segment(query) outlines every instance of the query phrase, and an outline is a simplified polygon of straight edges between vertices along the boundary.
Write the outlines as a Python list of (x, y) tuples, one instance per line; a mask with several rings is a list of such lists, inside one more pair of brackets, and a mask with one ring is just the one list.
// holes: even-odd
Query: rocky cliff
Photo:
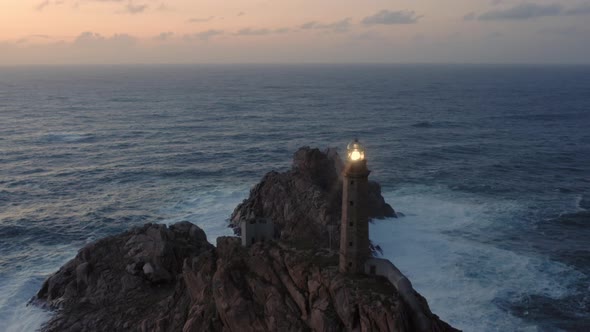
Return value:
[[(417, 331), (428, 325), (428, 331), (457, 331), (431, 313), (426, 301), (417, 293), (411, 295), (414, 300), (409, 306), (388, 279), (376, 276), (339, 274), (337, 251), (326, 248), (327, 225), (339, 226), (341, 197), (340, 173), (343, 164), (335, 151), (322, 152), (316, 149), (302, 148), (295, 155), (292, 170), (284, 173), (270, 172), (251, 192), (250, 197), (237, 207), (232, 215), (232, 222), (261, 217), (271, 218), (280, 230), (280, 239), (256, 244), (248, 248), (242, 246), (238, 237), (222, 237), (217, 239), (217, 248), (209, 244), (203, 231), (189, 222), (180, 222), (171, 226), (148, 224), (117, 235), (104, 238), (81, 249), (75, 257), (46, 280), (33, 302), (56, 312), (44, 326), (43, 331)], [(393, 209), (383, 201), (378, 183), (371, 183), (370, 187), (371, 217), (395, 216)], [(419, 311), (422, 325), (415, 321)], [(333, 234), (334, 241), (340, 238)]]
[[(273, 221), (281, 239), (312, 242), (315, 246), (328, 246), (328, 225), (333, 225), (335, 232), (332, 236), (335, 247), (338, 247), (342, 197), (342, 178), (343, 162), (335, 150), (329, 149), (324, 152), (304, 146), (294, 154), (292, 169), (284, 173), (272, 172), (267, 173), (260, 182), (252, 189), (248, 198), (238, 205), (232, 214), (230, 220), (237, 234), (240, 221), (259, 218), (267, 218)], [(381, 194), (381, 187), (377, 182), (369, 181), (369, 206), (370, 218), (397, 217), (394, 209), (385, 202)]]
[[(205, 233), (198, 227), (187, 222), (183, 222), (167, 227), (163, 225), (149, 224), (115, 236), (106, 237), (81, 249), (75, 257), (47, 279), (33, 301), (37, 304), (56, 311), (55, 316), (42, 328), (46, 331), (181, 331), (189, 317), (188, 311), (191, 301), (183, 275), (191, 258), (215, 254), (215, 247), (207, 242)], [(205, 268), (200, 273), (207, 273)]]
[[(218, 239), (216, 248), (208, 243), (203, 231), (192, 223), (182, 222), (169, 227), (151, 224), (100, 240), (84, 248), (69, 262), (47, 280), (35, 299), (36, 303), (57, 311), (52, 319), (43, 327), (44, 331), (384, 331), (417, 331), (410, 307), (404, 303), (395, 288), (384, 278), (373, 276), (352, 276), (338, 273), (336, 252), (326, 250), (309, 250), (292, 247), (283, 242), (260, 243), (248, 248), (242, 247), (239, 238), (223, 237)], [(433, 331), (455, 331), (432, 313), (423, 299), (423, 311), (427, 312)]]

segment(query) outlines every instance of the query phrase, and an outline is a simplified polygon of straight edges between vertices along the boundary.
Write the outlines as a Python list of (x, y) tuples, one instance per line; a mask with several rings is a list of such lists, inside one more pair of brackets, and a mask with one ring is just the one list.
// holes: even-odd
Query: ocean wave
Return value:
[[(468, 330), (493, 330), (497, 325), (511, 331), (549, 322), (521, 309), (551, 299), (574, 317), (581, 312), (566, 299), (580, 300), (580, 287), (568, 289), (564, 294), (543, 294), (530, 278), (538, 274), (540, 282), (553, 287), (557, 270), (565, 271), (563, 285), (569, 285), (581, 273), (589, 274), (587, 227), (573, 213), (590, 209), (588, 160), (590, 143), (586, 70), (506, 68), (457, 70), (430, 66), (425, 76), (420, 68), (328, 68), (315, 65), (290, 76), (290, 69), (205, 69), (171, 68), (154, 71), (135, 69), (120, 74), (120, 68), (74, 69), (66, 80), (41, 70), (14, 84), (17, 75), (0, 75), (5, 104), (0, 111), (5, 119), (0, 125), (0, 167), (0, 222), (32, 229), (3, 229), (10, 236), (4, 248), (31, 250), (29, 260), (13, 255), (3, 267), (8, 280), (0, 280), (0, 299), (8, 294), (1, 290), (9, 282), (27, 278), (41, 264), (50, 264), (47, 274), (56, 270), (62, 262), (50, 255), (75, 242), (73, 253), (88, 239), (96, 239), (148, 220), (171, 222), (188, 219), (205, 228), (212, 243), (218, 235), (230, 234), (225, 219), (267, 170), (288, 170), (292, 154), (300, 145), (344, 147), (355, 135), (366, 143), (372, 175), (386, 188), (398, 188), (386, 198), (409, 216), (393, 221), (379, 221), (371, 228), (392, 235), (387, 240), (393, 260), (408, 271), (435, 309)], [(59, 89), (72, 99), (43, 104), (42, 96), (55, 95)], [(5, 330), (5, 316), (0, 315), (0, 330)], [(562, 317), (562, 313), (546, 312), (547, 317)], [(514, 267), (514, 276), (506, 275), (507, 267)], [(551, 79), (559, 71), (561, 80)], [(587, 281), (582, 290), (589, 293)]]
[(411, 127), (418, 128), (443, 128), (447, 129), (454, 128), (462, 128), (473, 127), (473, 123), (469, 125), (461, 122), (455, 121), (420, 121), (411, 125)]
[(412, 127), (419, 128), (432, 128), (433, 126), (433, 124), (431, 122), (427, 121), (422, 121), (414, 124), (412, 124)]
[(95, 135), (88, 133), (69, 133), (49, 133), (45, 134), (38, 138), (38, 141), (46, 143), (69, 143), (88, 142), (92, 142), (96, 139)]
[(50, 313), (36, 306), (27, 304), (31, 298), (37, 293), (46, 277), (56, 271), (54, 270), (76, 254), (76, 249), (72, 246), (68, 245), (57, 247), (40, 247), (35, 259), (23, 261), (19, 264), (22, 268), (17, 270), (11, 276), (2, 276), (0, 279), (0, 322), (2, 322), (2, 330), (8, 332), (37, 331), (50, 317)]
[(587, 112), (560, 112), (558, 113), (546, 113), (540, 114), (536, 113), (524, 114), (514, 114), (498, 116), (491, 116), (490, 119), (510, 119), (532, 121), (550, 121), (552, 122), (561, 120), (568, 119), (578, 120), (582, 118), (588, 117)]
[[(575, 287), (585, 278), (584, 274), (569, 266), (542, 256), (527, 255), (496, 246), (494, 241), (482, 241), (493, 228), (518, 228), (515, 218), (524, 207), (515, 202), (480, 198), (458, 194), (447, 189), (418, 186), (385, 193), (385, 199), (406, 216), (393, 220), (376, 221), (370, 227), (371, 239), (384, 250), (384, 256), (396, 264), (412, 281), (416, 289), (427, 298), (433, 311), (454, 326), (469, 331), (488, 331), (492, 326), (498, 330), (537, 330), (538, 322), (527, 320), (514, 310), (507, 310), (498, 304), (534, 296), (538, 296), (558, 300), (573, 296), (579, 296)], [(523, 230), (512, 230), (517, 234)]]
[(36, 331), (41, 328), (42, 324), (46, 322), (50, 317), (50, 313), (42, 309), (35, 306), (23, 304), (27, 302), (19, 301), (15, 303), (3, 304), (0, 307), (6, 309), (0, 309), (0, 321), (3, 322), (3, 331), (10, 332)]
[(214, 186), (185, 193), (181, 199), (174, 204), (163, 208), (161, 212), (172, 217), (163, 220), (163, 223), (168, 225), (176, 222), (187, 220), (197, 225), (203, 229), (207, 235), (208, 241), (215, 245), (217, 237), (233, 235), (233, 231), (229, 227), (229, 218), (234, 208), (248, 196), (249, 186), (236, 187)]
[(141, 98), (137, 97), (112, 97), (114, 98), (107, 99), (106, 102), (121, 103), (135, 103), (140, 102), (143, 100)]
[(579, 195), (577, 199), (576, 200), (576, 206), (578, 210), (586, 210), (590, 209), (590, 199), (589, 199), (583, 195)]

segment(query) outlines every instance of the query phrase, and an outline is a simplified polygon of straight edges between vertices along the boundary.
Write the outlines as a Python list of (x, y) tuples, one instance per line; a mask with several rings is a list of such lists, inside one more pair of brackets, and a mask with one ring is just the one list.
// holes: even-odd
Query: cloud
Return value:
[(48, 0), (44, 0), (46, 1), (43, 1), (37, 5), (36, 4), (35, 8), (37, 11), (41, 11), (49, 5), (52, 3)]
[(185, 35), (184, 38), (186, 41), (201, 40), (208, 40), (216, 36), (222, 35), (225, 34), (223, 30), (210, 29), (208, 30), (197, 33), (189, 35)]
[(274, 33), (280, 34), (287, 33), (291, 31), (291, 29), (287, 28), (278, 28), (274, 30)]
[(107, 39), (107, 42), (112, 45), (116, 46), (125, 47), (132, 46), (136, 44), (137, 40), (136, 38), (130, 35), (126, 34), (116, 34), (111, 37)]
[(372, 25), (381, 24), (385, 25), (404, 24), (410, 24), (417, 23), (422, 16), (417, 16), (414, 11), (397, 11), (381, 10), (375, 14), (370, 16), (365, 17), (361, 22), (366, 25)]
[(101, 35), (97, 33), (89, 32), (84, 32), (79, 35), (79, 36), (75, 38), (73, 44), (79, 46), (89, 46), (104, 42), (105, 38)]
[(478, 16), (478, 20), (484, 21), (503, 20), (523, 20), (549, 16), (557, 16), (562, 14), (563, 6), (559, 4), (546, 4), (548, 5), (529, 3), (524, 3), (505, 9), (493, 10), (485, 12)]
[(51, 5), (55, 6), (64, 4), (64, 0), (58, 0), (52, 1), (48, 0), (44, 0), (35, 6), (35, 10), (38, 11), (42, 11), (47, 7)]
[(374, 31), (366, 31), (352, 37), (355, 40), (357, 40), (362, 42), (383, 40), (383, 37), (379, 34)]
[[(590, 3), (583, 3), (573, 7), (567, 8), (560, 4), (555, 3), (551, 4), (522, 3), (508, 8), (488, 11), (483, 13), (477, 17), (478, 20), (483, 21), (519, 20), (523, 20), (532, 19), (540, 17), (561, 16), (590, 15)], [(464, 16), (465, 21), (474, 18), (474, 13), (470, 13)]]
[(156, 40), (161, 41), (166, 41), (173, 37), (174, 35), (174, 33), (172, 32), (163, 32), (153, 38)]
[(156, 6), (156, 10), (162, 12), (169, 12), (173, 11), (173, 8), (169, 6), (164, 3), (161, 3), (157, 8)]
[(324, 24), (319, 26), (320, 29), (328, 29), (333, 31), (340, 32), (346, 31), (350, 28), (351, 24), (351, 18), (343, 18), (345, 19), (328, 24)]
[(79, 47), (85, 48), (106, 47), (129, 47), (135, 45), (137, 41), (136, 37), (126, 34), (116, 34), (110, 37), (105, 37), (97, 33), (91, 32), (83, 32), (73, 41), (73, 45)]
[(212, 16), (210, 16), (206, 18), (191, 18), (187, 20), (187, 22), (192, 23), (196, 23), (207, 22), (212, 20), (216, 17)]
[(46, 44), (53, 41), (53, 39), (51, 36), (42, 34), (33, 34), (19, 39), (14, 42), (15, 44), (20, 45), (33, 45)]
[(249, 36), (266, 35), (271, 33), (271, 31), (270, 29), (262, 28), (260, 29), (244, 28), (235, 33), (237, 35), (245, 36)]
[(239, 16), (243, 16), (246, 14), (243, 12), (244, 11), (240, 12), (236, 15), (239, 17)]
[(301, 25), (300, 28), (305, 30), (308, 29), (313, 29), (318, 23), (315, 21), (309, 21), (311, 22), (307, 22)]
[(131, 2), (129, 2), (125, 7), (125, 12), (131, 14), (139, 14), (145, 11), (148, 7), (148, 5), (144, 4), (142, 4), (136, 5)]
[(314, 21), (312, 21), (305, 23), (300, 26), (300, 29), (307, 30), (314, 29), (325, 30), (329, 30), (335, 32), (345, 32), (351, 27), (352, 23), (352, 18), (344, 18), (344, 19), (331, 23), (325, 24)]
[(241, 29), (235, 33), (235, 35), (244, 36), (257, 36), (273, 34), (280, 34), (289, 32), (291, 30), (288, 28), (280, 28), (274, 29), (262, 28), (258, 29), (248, 28), (243, 28), (245, 29)]

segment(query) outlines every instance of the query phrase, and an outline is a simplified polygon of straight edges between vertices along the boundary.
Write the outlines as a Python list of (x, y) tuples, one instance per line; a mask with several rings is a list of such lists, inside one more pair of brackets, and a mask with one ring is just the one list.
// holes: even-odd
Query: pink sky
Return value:
[(415, 62), (458, 63), (590, 63), (590, 1), (563, 0), (558, 1), (466, 0), (395, 1), (373, 0), (286, 0), (264, 1), (231, 0), (2, 0), (0, 4), (0, 65), (27, 64), (108, 63), (249, 63), (368, 62), (391, 63)]

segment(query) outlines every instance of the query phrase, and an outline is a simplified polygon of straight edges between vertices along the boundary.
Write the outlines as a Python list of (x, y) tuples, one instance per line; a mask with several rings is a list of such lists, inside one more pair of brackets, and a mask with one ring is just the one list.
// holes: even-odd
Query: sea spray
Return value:
[(523, 255), (497, 247), (493, 241), (485, 242), (474, 240), (471, 235), (477, 235), (492, 226), (498, 228), (512, 227), (507, 222), (519, 223), (509, 216), (517, 216), (520, 206), (514, 202), (470, 197), (440, 188), (416, 186), (383, 193), (386, 200), (406, 216), (397, 219), (377, 220), (370, 226), (371, 239), (383, 249), (385, 258), (390, 259), (412, 282), (417, 291), (427, 298), (432, 310), (449, 323), (465, 331), (512, 330), (536, 331), (538, 325), (517, 317), (504, 304), (537, 294), (555, 299), (566, 297), (572, 288), (584, 275), (564, 264), (541, 257)]

